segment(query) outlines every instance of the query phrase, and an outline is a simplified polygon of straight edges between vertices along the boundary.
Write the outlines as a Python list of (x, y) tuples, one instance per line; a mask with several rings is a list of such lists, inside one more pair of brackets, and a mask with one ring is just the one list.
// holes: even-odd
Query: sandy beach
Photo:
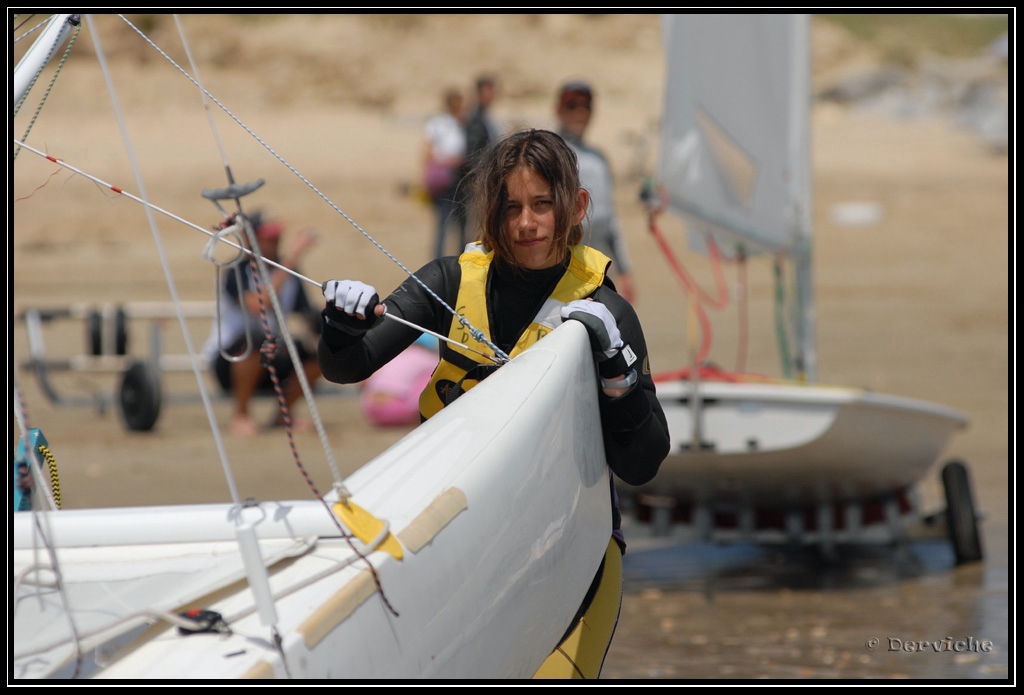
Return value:
[[(658, 15), (186, 16), (181, 19), (205, 86), (234, 117), (213, 106), (209, 119), (195, 87), (109, 15), (96, 18), (120, 101), (115, 113), (84, 33), (25, 142), (127, 192), (144, 189), (155, 205), (208, 230), (220, 217), (200, 191), (225, 185), (225, 164), (238, 181), (266, 180), (245, 203), (270, 209), (291, 228), (314, 227), (320, 240), (301, 270), (314, 281), (353, 276), (388, 292), (430, 257), (433, 212), (413, 196), (425, 119), (438, 109), (445, 86), (469, 88), (477, 72), (493, 72), (502, 86), (494, 114), (505, 127), (553, 127), (554, 89), (568, 77), (589, 77), (598, 94), (590, 140), (606, 149), (617, 175), (616, 200), (636, 267), (637, 311), (644, 325), (655, 371), (677, 369), (685, 360), (685, 298), (648, 228), (647, 211), (637, 198), (642, 178), (654, 172), (664, 73)], [(799, 640), (777, 627), (800, 591), (784, 581), (752, 591), (733, 585), (715, 601), (689, 585), (628, 590), (604, 676), (614, 678), (894, 677), (1006, 678), (1007, 628), (984, 595), (1007, 608), (1010, 517), (1010, 316), (1009, 159), (941, 110), (905, 115), (893, 110), (822, 102), (813, 112), (815, 292), (820, 381), (928, 400), (962, 410), (971, 422), (942, 456), (968, 461), (984, 518), (985, 567), (927, 569), (895, 581), (812, 588), (792, 624)], [(21, 315), (27, 308), (169, 300), (167, 270), (182, 301), (212, 301), (217, 268), (202, 259), (205, 235), (159, 213), (155, 239), (142, 206), (26, 150), (13, 165), (10, 244), (9, 380), (17, 384), (29, 425), (43, 430), (60, 465), (61, 497), (66, 508), (226, 501), (224, 476), (192, 373), (165, 375), (165, 402), (153, 432), (127, 432), (112, 403), (102, 414), (89, 401), (116, 399), (117, 374), (54, 373), (53, 384), (73, 405), (55, 404), (21, 365), (30, 355)], [(896, 624), (909, 631), (1001, 630), (1002, 653), (967, 663), (877, 655), (863, 661), (862, 634), (873, 625), (854, 608), (865, 607), (883, 627), (895, 604), (918, 608)], [(281, 430), (241, 439), (226, 434), (231, 404), (219, 398), (214, 407), (240, 494), (260, 500), (310, 495)], [(713, 359), (730, 369), (744, 350), (747, 370), (780, 376), (773, 323), (771, 265), (754, 259), (748, 269), (751, 319), (745, 344), (734, 304), (713, 317)], [(363, 417), (351, 388), (330, 390), (315, 405), (343, 472), (352, 471), (409, 430), (375, 428)], [(815, 79), (819, 86), (871, 61), (870, 51), (815, 23)], [(46, 326), (47, 355), (65, 359), (86, 349), (82, 322), (63, 320)], [(210, 321), (191, 320), (187, 340), (175, 320), (162, 323), (162, 350), (175, 354), (203, 344)], [(710, 287), (709, 261), (687, 250), (681, 221), (659, 220), (683, 263)], [(297, 434), (299, 460), (325, 490), (331, 479), (316, 435)], [(173, 22), (165, 19), (150, 27), (152, 38), (187, 70), (188, 61)], [(152, 326), (142, 321), (130, 325), (130, 353), (148, 355)], [(873, 211), (867, 223), (849, 224), (841, 215), (852, 203)], [(922, 482), (924, 501), (936, 504), (943, 494), (935, 475)], [(12, 131), (21, 140), (31, 116), (19, 114)], [(764, 644), (788, 645), (797, 654), (758, 651)], [(128, 157), (118, 119), (123, 118), (132, 143)], [(269, 417), (276, 403), (258, 402), (255, 412)]]

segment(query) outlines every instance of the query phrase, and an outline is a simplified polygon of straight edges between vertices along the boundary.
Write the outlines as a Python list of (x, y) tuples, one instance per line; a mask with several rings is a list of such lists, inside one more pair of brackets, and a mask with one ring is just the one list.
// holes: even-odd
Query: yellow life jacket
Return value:
[[(568, 267), (551, 294), (519, 338), (509, 355), (515, 357), (561, 324), (560, 308), (571, 301), (589, 297), (602, 285), (611, 260), (604, 254), (590, 247), (578, 245), (570, 247), (571, 255)], [(480, 355), (442, 341), (440, 360), (419, 400), (420, 415), (425, 419), (434, 415), (461, 393), (473, 387), (497, 366)], [(473, 327), (479, 330), (491, 341), (486, 298), (486, 283), (493, 256), (478, 247), (460, 254), (461, 280), (455, 309)], [(457, 318), (453, 318), (448, 338), (493, 356), (494, 352), (488, 346), (473, 339), (469, 331)]]

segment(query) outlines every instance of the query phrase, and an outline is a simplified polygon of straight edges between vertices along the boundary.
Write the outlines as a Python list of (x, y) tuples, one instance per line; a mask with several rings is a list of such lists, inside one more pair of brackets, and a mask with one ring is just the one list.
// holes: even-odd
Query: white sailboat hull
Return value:
[[(74, 622), (83, 659), (77, 675), (101, 678), (530, 678), (555, 645), (578, 607), (603, 557), (611, 532), (609, 485), (595, 395), (596, 386), (585, 328), (570, 321), (345, 480), (353, 502), (387, 523), (405, 553), (400, 561), (379, 550), (358, 558), (319, 501), (274, 502), (244, 509), (222, 505), (19, 513), (14, 515), (14, 677), (72, 677), (77, 667), (69, 620)], [(235, 534), (239, 524), (255, 527), (268, 577), (282, 646), (277, 650), (245, 578)], [(191, 607), (215, 611), (229, 624), (230, 633), (184, 634), (146, 611), (177, 612)], [(33, 550), (37, 522), (53, 540), (68, 603), (48, 584), (50, 561), (46, 553)]]
[(672, 443), (671, 452), (654, 480), (638, 490), (674, 498), (682, 502), (717, 507), (756, 507), (784, 509), (857, 501), (893, 495), (919, 482), (937, 460), (952, 435), (969, 423), (963, 413), (937, 404), (850, 388), (750, 383), (702, 382), (697, 386), (699, 399), (696, 411), (692, 397), (694, 386), (686, 380), (658, 384), (658, 393), (668, 420)]

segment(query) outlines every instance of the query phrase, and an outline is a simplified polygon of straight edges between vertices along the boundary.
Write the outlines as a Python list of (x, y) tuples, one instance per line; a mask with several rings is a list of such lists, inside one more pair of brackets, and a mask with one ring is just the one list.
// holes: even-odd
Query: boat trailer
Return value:
[[(163, 354), (163, 323), (178, 316), (170, 302), (147, 302), (135, 301), (122, 304), (104, 303), (100, 304), (78, 303), (56, 308), (28, 308), (17, 317), (25, 323), (31, 356), (21, 364), (21, 369), (33, 373), (47, 399), (57, 406), (92, 406), (102, 415), (115, 403), (126, 427), (134, 431), (150, 431), (158, 419), (162, 402), (162, 375), (166, 372), (187, 372), (193, 369), (191, 360), (187, 354)], [(85, 354), (59, 359), (47, 355), (43, 326), (58, 320), (81, 320), (85, 330)], [(119, 374), (120, 378), (113, 399), (101, 393), (84, 396), (62, 394), (54, 384), (51, 375), (58, 372), (72, 372), (96, 374)], [(145, 359), (130, 355), (130, 320), (150, 321), (150, 353)], [(207, 301), (181, 302), (181, 309), (185, 318), (213, 320), (215, 316), (215, 303)], [(199, 356), (200, 369), (205, 371), (207, 365)]]

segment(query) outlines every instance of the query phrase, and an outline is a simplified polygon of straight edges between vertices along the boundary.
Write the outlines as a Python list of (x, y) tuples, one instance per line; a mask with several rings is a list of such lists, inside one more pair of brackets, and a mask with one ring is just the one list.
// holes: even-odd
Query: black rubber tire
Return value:
[(152, 430), (159, 416), (161, 403), (161, 391), (159, 374), (150, 363), (135, 360), (124, 372), (120, 386), (118, 403), (123, 421), (130, 431), (148, 431)]
[(103, 322), (102, 317), (99, 311), (93, 311), (89, 313), (86, 324), (87, 332), (87, 343), (89, 350), (89, 354), (93, 356), (98, 356), (103, 354)]
[(978, 519), (972, 494), (970, 479), (966, 465), (960, 460), (949, 461), (943, 468), (941, 474), (945, 492), (947, 507), (946, 512), (949, 535), (958, 565), (980, 561), (984, 557), (978, 527)]

